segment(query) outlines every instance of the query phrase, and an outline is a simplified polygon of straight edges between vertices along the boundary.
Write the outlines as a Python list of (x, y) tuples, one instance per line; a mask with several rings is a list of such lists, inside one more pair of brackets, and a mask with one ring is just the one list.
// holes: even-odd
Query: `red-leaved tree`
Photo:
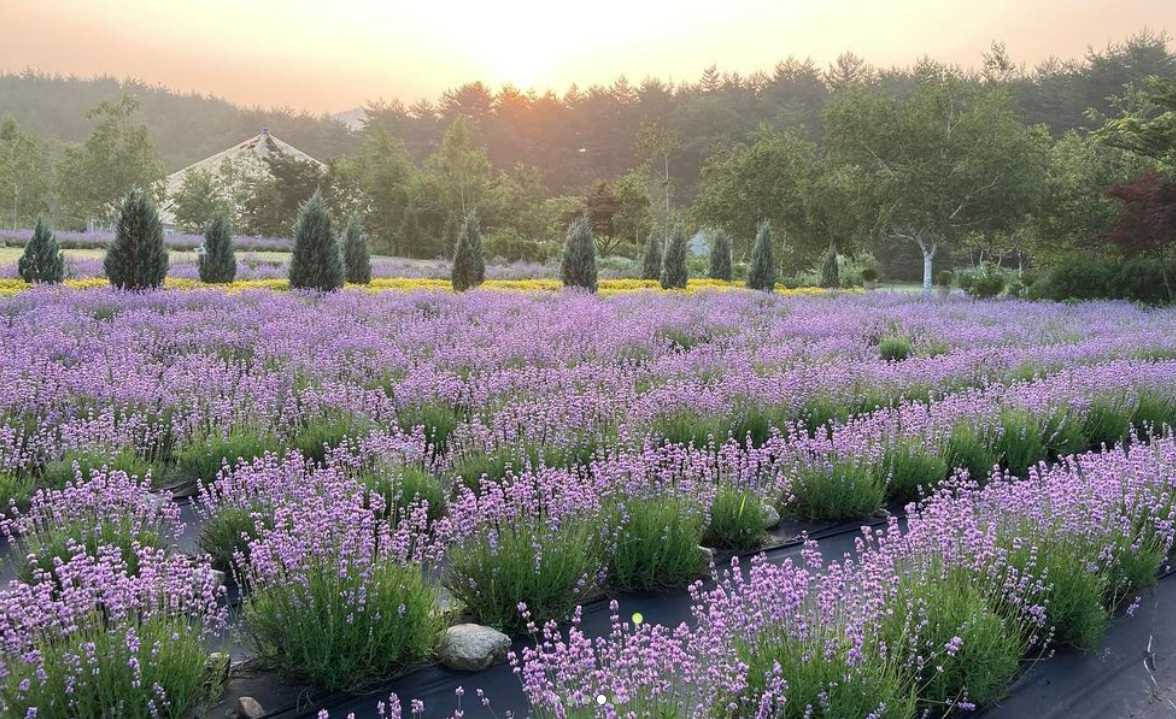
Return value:
[(1176, 257), (1176, 181), (1154, 171), (1150, 171), (1131, 182), (1112, 186), (1107, 192), (1108, 196), (1118, 199), (1122, 204), (1116, 222), (1105, 238), (1127, 256), (1149, 255), (1160, 261), (1165, 287), (1169, 301), (1174, 298), (1169, 268)]

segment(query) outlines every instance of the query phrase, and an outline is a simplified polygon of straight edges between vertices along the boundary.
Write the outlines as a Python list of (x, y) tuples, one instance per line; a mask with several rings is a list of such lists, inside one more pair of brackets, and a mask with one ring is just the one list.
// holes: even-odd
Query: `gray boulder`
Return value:
[(438, 657), (442, 664), (451, 669), (469, 671), (480, 671), (505, 660), (511, 642), (508, 636), (492, 628), (470, 623), (453, 625), (447, 629), (438, 651)]

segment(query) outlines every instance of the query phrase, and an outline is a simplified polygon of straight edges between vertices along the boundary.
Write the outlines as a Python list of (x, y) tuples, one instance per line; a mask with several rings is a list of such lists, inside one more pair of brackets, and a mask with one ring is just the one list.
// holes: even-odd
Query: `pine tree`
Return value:
[(645, 280), (658, 280), (660, 277), (662, 250), (660, 241), (651, 232), (644, 247), (642, 270), (641, 278)]
[(289, 272), (290, 288), (295, 289), (306, 289), (322, 291), (332, 291), (341, 287), (345, 279), (341, 249), (333, 230), (331, 218), (326, 208), (320, 192), (316, 192), (300, 207), (295, 228), (295, 237)]
[(55, 237), (43, 220), (38, 218), (32, 238), (26, 245), (22, 254), (18, 261), (18, 272), (21, 278), (30, 283), (60, 284), (64, 277), (64, 258)]
[(660, 281), (662, 289), (685, 289), (688, 282), (687, 249), (687, 238), (682, 225), (676, 225), (673, 229), (668, 243), (663, 254)]
[(711, 250), (708, 275), (711, 279), (727, 281), (732, 280), (732, 252), (730, 236), (722, 229), (714, 231)]
[(824, 255), (820, 271), (819, 283), (822, 288), (834, 289), (840, 286), (837, 256), (835, 247), (831, 246)]
[(344, 260), (346, 281), (355, 284), (371, 284), (371, 264), (367, 237), (363, 231), (361, 222), (358, 214), (352, 214), (345, 231), (344, 248)]
[(164, 243), (163, 228), (154, 204), (149, 195), (139, 188), (134, 188), (126, 195), (120, 206), (114, 239), (107, 251), (104, 261), (105, 272), (112, 286), (121, 289), (138, 290), (162, 287), (168, 269), (168, 253)]
[(581, 216), (572, 223), (568, 229), (561, 264), (561, 277), (565, 287), (577, 287), (586, 289), (591, 292), (595, 292), (597, 288), (597, 275), (595, 247), (592, 235), (591, 225), (587, 217)]
[(220, 212), (214, 216), (205, 229), (203, 249), (198, 258), (198, 270), (201, 281), (207, 283), (230, 283), (234, 281), (237, 268), (231, 226), (226, 213)]
[(752, 250), (751, 263), (748, 273), (747, 288), (771, 292), (774, 291), (776, 266), (773, 254), (773, 244), (771, 227), (769, 222), (765, 220), (759, 226), (754, 246)]
[(453, 290), (460, 292), (481, 285), (484, 280), (485, 268), (479, 223), (476, 210), (472, 210), (467, 214), (459, 236), (452, 265), (451, 279)]

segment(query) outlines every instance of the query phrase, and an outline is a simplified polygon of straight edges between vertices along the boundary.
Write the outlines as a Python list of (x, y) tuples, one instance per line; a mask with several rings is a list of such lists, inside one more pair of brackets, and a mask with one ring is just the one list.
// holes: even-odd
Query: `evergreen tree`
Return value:
[(371, 264), (367, 237), (363, 230), (358, 214), (352, 214), (345, 231), (344, 248), (344, 260), (346, 281), (355, 284), (371, 284)]
[(820, 271), (819, 283), (822, 288), (832, 289), (840, 287), (837, 256), (835, 247), (831, 246), (824, 255)]
[(595, 293), (597, 286), (597, 274), (595, 250), (591, 226), (587, 217), (582, 216), (571, 223), (568, 229), (561, 264), (561, 277), (565, 287), (579, 287)]
[(227, 214), (220, 212), (214, 216), (205, 229), (203, 249), (198, 258), (198, 270), (201, 281), (207, 283), (231, 283), (235, 278), (237, 268), (231, 227)]
[(33, 235), (18, 261), (18, 272), (21, 278), (30, 283), (42, 283), (57, 284), (62, 282), (64, 277), (64, 257), (52, 232), (40, 217), (36, 223)]
[(660, 277), (662, 254), (661, 244), (654, 234), (650, 233), (645, 246), (644, 252), (641, 278), (645, 280), (656, 280)]
[(686, 233), (681, 225), (676, 225), (673, 229), (668, 243), (663, 254), (660, 281), (662, 289), (685, 289), (688, 281), (687, 255), (688, 253)]
[(452, 265), (451, 278), (453, 289), (460, 292), (481, 285), (484, 280), (485, 268), (479, 223), (476, 210), (471, 210), (466, 216), (458, 240)]
[(342, 254), (332, 226), (332, 222), (320, 192), (316, 191), (299, 209), (295, 230), (294, 246), (289, 269), (289, 280), (291, 289), (306, 289), (322, 291), (332, 291), (342, 287), (344, 280), (344, 272)]
[(722, 229), (714, 231), (711, 250), (708, 275), (711, 279), (727, 281), (732, 280), (732, 252), (730, 236)]
[(124, 198), (119, 209), (114, 241), (108, 249), (104, 261), (104, 268), (111, 285), (119, 289), (140, 290), (162, 287), (168, 268), (168, 253), (164, 243), (164, 233), (156, 208), (149, 194), (138, 188), (133, 188)]
[(772, 233), (770, 223), (765, 220), (759, 226), (752, 251), (751, 262), (748, 273), (747, 288), (771, 292), (774, 291), (775, 279), (775, 261), (773, 256)]

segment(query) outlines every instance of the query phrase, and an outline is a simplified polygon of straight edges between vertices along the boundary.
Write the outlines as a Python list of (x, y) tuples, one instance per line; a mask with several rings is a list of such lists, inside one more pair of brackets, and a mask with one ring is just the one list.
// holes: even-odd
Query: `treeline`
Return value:
[[(223, 102), (189, 97), (181, 132), (155, 130), (166, 91), (142, 87), (98, 104), (78, 123), (93, 129), (82, 144), (66, 146), (56, 159), (41, 137), (57, 125), (23, 116), (0, 127), (0, 166), (0, 197), (17, 196), (10, 214), (0, 200), (0, 216), (25, 225), (47, 211), (64, 227), (107, 213), (132, 186), (154, 186), (170, 164), (163, 159), (164, 136), (177, 143), (208, 142), (193, 157), (211, 154), (268, 125), (274, 134), (329, 163), (325, 174), (304, 163), (275, 158), (270, 178), (235, 184), (211, 175), (193, 177), (172, 201), (183, 225), (196, 231), (217, 212), (230, 211), (236, 226), (251, 234), (288, 236), (294, 212), (318, 188), (336, 216), (362, 215), (375, 252), (420, 257), (452, 256), (465, 217), (476, 208), (491, 258), (542, 260), (559, 254), (567, 227), (577, 216), (588, 215), (598, 252), (639, 258), (650, 241), (665, 242), (674, 226), (728, 231), (737, 260), (747, 260), (758, 223), (771, 221), (785, 275), (814, 267), (822, 257), (874, 253), (888, 278), (930, 276), (931, 268), (989, 261), (1020, 267), (1049, 265), (1074, 252), (1099, 251), (1123, 203), (1107, 190), (1136, 180), (1149, 170), (1165, 172), (1163, 159), (1131, 145), (1123, 130), (1161, 114), (1164, 89), (1150, 82), (1176, 79), (1176, 61), (1165, 35), (1145, 32), (1074, 61), (1053, 60), (1027, 70), (996, 43), (974, 71), (923, 60), (907, 68), (876, 68), (848, 52), (827, 68), (789, 59), (768, 72), (742, 76), (708, 69), (697, 82), (671, 86), (655, 79), (541, 94), (471, 83), (446, 93), (436, 102), (372, 104), (364, 130), (350, 134), (324, 118), (304, 118), (309, 137), (262, 117), (230, 138), (208, 139), (201, 113)], [(8, 75), (9, 84), (63, 86), (82, 81)], [(215, 133), (228, 126), (207, 121)]]

